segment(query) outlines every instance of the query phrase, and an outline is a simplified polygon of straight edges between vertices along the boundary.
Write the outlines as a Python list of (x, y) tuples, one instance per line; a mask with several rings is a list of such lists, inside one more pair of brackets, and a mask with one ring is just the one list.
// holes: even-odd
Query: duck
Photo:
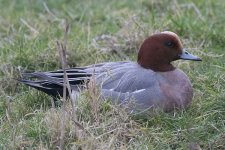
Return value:
[[(115, 103), (125, 103), (133, 100), (139, 105), (138, 109), (143, 110), (151, 108), (159, 108), (166, 112), (169, 112), (175, 109), (186, 109), (191, 104), (193, 97), (193, 87), (187, 75), (181, 70), (173, 65), (172, 62), (180, 59), (185, 60), (200, 61), (202, 59), (190, 53), (185, 50), (178, 35), (171, 31), (164, 31), (162, 32), (155, 33), (146, 38), (140, 46), (137, 57), (137, 61), (104, 62), (82, 67), (75, 67), (66, 69), (67, 74), (72, 93), (78, 93), (83, 89), (88, 88), (87, 84), (93, 81), (99, 89), (101, 99), (109, 99)], [(36, 72), (24, 73), (19, 81), (24, 84), (46, 93), (55, 99), (63, 96), (63, 68), (55, 71), (41, 72)], [(68, 96), (68, 89), (67, 94)]]

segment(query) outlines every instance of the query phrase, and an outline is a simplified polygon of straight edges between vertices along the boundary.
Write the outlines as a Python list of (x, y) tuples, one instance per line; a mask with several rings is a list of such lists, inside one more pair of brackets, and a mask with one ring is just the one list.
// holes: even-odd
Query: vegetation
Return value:
[(124, 0), (119, 1), (93, 0), (74, 1), (70, 0), (50, 0), (46, 1), (28, 0), (0, 0), (0, 121), (0, 148), (17, 149), (27, 148), (44, 149), (55, 149), (60, 146), (60, 122), (62, 114), (62, 108), (51, 108), (51, 98), (40, 92), (17, 83), (15, 78), (19, 78), (22, 72), (29, 70), (44, 71), (57, 69), (61, 67), (55, 41), (63, 39), (64, 29), (67, 20), (70, 26), (68, 37), (68, 62), (70, 66), (83, 66), (98, 62), (123, 60), (128, 59), (135, 60), (138, 47), (143, 38), (152, 33), (158, 31), (168, 30), (176, 32), (182, 39), (183, 44), (193, 53), (201, 57), (204, 61), (198, 62), (176, 61), (175, 65), (182, 69), (191, 79), (194, 89), (194, 97), (192, 105), (186, 111), (176, 111), (172, 113), (165, 113), (157, 111), (153, 114), (144, 117), (131, 114), (126, 107), (116, 106), (98, 99), (98, 94), (95, 90), (85, 90), (79, 97), (76, 116), (80, 126), (75, 125), (72, 119), (71, 103), (66, 102), (64, 149), (116, 149), (172, 149), (186, 149), (195, 147), (205, 149), (225, 149), (225, 57), (224, 52), (225, 30), (224, 26), (225, 20), (225, 0), (176, 0), (172, 1), (168, 0), (161, 1), (153, 0), (138, 0), (134, 1)]

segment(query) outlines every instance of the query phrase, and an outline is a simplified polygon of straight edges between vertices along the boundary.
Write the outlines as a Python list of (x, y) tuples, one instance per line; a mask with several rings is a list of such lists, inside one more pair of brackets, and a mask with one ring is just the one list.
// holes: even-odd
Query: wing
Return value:
[[(20, 82), (36, 89), (46, 93), (54, 98), (58, 98), (58, 96), (62, 96), (63, 95), (63, 91), (64, 73), (62, 69), (61, 70), (46, 72), (23, 73), (22, 78), (22, 79), (17, 80)], [(84, 87), (84, 83), (88, 82), (90, 80), (91, 76), (96, 75), (97, 76), (100, 74), (104, 74), (104, 73), (107, 69), (108, 68), (116, 68), (122, 64), (126, 63), (128, 62), (114, 62), (112, 63), (101, 63), (83, 67), (78, 67), (66, 69), (67, 74), (70, 85), (72, 90), (77, 90), (77, 88), (81, 88)], [(67, 90), (67, 94), (68, 96), (68, 92)]]
[[(29, 86), (46, 93), (47, 94), (55, 98), (58, 98), (58, 96), (62, 96), (63, 94), (63, 83), (64, 81), (63, 70), (57, 70), (59, 71), (46, 72), (42, 72), (24, 73), (21, 80), (20, 78), (18, 81)], [(92, 75), (92, 74), (85, 72), (83, 68), (72, 68), (66, 70), (69, 82), (71, 86), (71, 89), (77, 89), (77, 88), (82, 86), (85, 82), (89, 80)], [(68, 92), (67, 90), (67, 94), (68, 96)]]
[(149, 69), (145, 69), (139, 66), (138, 64), (134, 63), (127, 63), (125, 64), (121, 64), (121, 66), (116, 68), (113, 68), (107, 72), (105, 72), (101, 74), (97, 77), (98, 81), (101, 81), (101, 93), (103, 98), (109, 98), (114, 102), (124, 103), (125, 102), (131, 99), (133, 99), (143, 106), (140, 107), (143, 108), (148, 108), (155, 105), (159, 106), (163, 104), (162, 100), (166, 99), (164, 98), (159, 85), (157, 78), (156, 73)]
[(145, 69), (134, 63), (126, 63), (128, 64), (123, 64), (121, 67), (110, 70), (110, 72), (102, 81), (101, 87), (101, 91), (102, 97), (112, 99), (112, 101), (122, 103), (128, 101), (126, 100), (134, 99), (137, 103), (142, 105), (141, 108), (148, 108), (155, 105), (159, 106), (163, 104), (161, 100), (165, 99), (161, 93), (161, 89), (158, 82), (156, 73), (149, 69)]
[(107, 72), (100, 74), (100, 78), (102, 78), (100, 80), (98, 75), (97, 80), (102, 82), (101, 87), (103, 89), (109, 89), (115, 91), (124, 93), (127, 92), (132, 92), (143, 89), (146, 89), (153, 86), (157, 83), (155, 71), (154, 73), (152, 70), (141, 68), (138, 64), (134, 63), (126, 63), (128, 64), (124, 64), (118, 68), (113, 69)]

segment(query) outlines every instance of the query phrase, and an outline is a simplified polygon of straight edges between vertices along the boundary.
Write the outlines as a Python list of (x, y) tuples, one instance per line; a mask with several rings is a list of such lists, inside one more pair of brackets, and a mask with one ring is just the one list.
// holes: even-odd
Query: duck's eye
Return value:
[(170, 47), (174, 47), (175, 43), (174, 45), (174, 42), (166, 42), (165, 44), (166, 46), (172, 48)]

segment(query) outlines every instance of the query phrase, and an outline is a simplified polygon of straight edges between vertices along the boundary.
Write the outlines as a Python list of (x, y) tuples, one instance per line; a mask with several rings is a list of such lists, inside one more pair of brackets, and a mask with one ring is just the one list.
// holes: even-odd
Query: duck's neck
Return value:
[(142, 67), (146, 69), (150, 69), (156, 72), (163, 72), (172, 71), (176, 69), (173, 65), (169, 63), (170, 64), (151, 64), (143, 63), (140, 61), (138, 61), (138, 64)]

